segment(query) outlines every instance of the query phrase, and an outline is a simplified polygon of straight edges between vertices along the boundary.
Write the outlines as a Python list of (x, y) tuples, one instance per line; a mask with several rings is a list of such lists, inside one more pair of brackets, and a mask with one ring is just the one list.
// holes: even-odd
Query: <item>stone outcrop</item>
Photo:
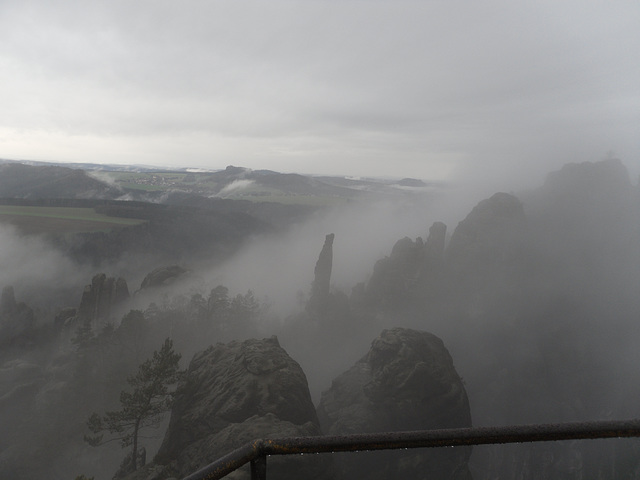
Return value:
[(521, 201), (513, 195), (505, 193), (497, 193), (487, 199), (483, 200), (476, 205), (463, 221), (459, 223), (452, 235), (445, 254), (445, 259), (451, 296), (449, 302), (466, 312), (482, 312), (491, 304), (497, 305), (517, 296), (522, 284), (526, 279), (527, 260), (528, 224)]
[(150, 288), (165, 286), (169, 285), (175, 281), (188, 271), (178, 265), (170, 265), (172, 266), (159, 267), (146, 275), (141, 284), (140, 290), (144, 290)]
[[(638, 190), (631, 185), (628, 171), (618, 159), (599, 162), (567, 164), (559, 170), (549, 174), (543, 186), (527, 200), (527, 214), (535, 236), (531, 239), (540, 256), (555, 258), (551, 267), (561, 262), (574, 266), (591, 264), (585, 271), (586, 275), (595, 268), (609, 269), (612, 273), (607, 275), (617, 276), (621, 270), (633, 270), (629, 262), (630, 257), (637, 257), (637, 252), (629, 252), (629, 246), (638, 245), (637, 239), (640, 234), (638, 219)], [(564, 265), (562, 269), (567, 270), (568, 265)]]
[(314, 271), (314, 280), (312, 286), (311, 294), (308, 306), (308, 310), (318, 312), (322, 312), (326, 307), (330, 292), (330, 285), (333, 257), (333, 243), (335, 235), (332, 233), (326, 235), (324, 244), (316, 264)]
[[(186, 378), (176, 396), (168, 429), (161, 447), (155, 459), (155, 464), (167, 465), (167, 472), (177, 477), (182, 478), (248, 442), (257, 438), (320, 435), (318, 420), (309, 392), (305, 375), (301, 368), (280, 346), (275, 336), (268, 339), (219, 344), (195, 355), (189, 366)], [(327, 466), (327, 457), (301, 458), (280, 457), (269, 459), (269, 473), (276, 478), (325, 478), (330, 471)]]
[(430, 228), (428, 237), (424, 247), (424, 256), (427, 268), (428, 267), (442, 262), (444, 256), (446, 235), (447, 226), (441, 222), (434, 222)]
[(439, 282), (444, 259), (445, 240), (447, 226), (441, 222), (435, 222), (430, 228), (426, 243), (419, 237), (414, 241), (407, 237), (397, 241), (390, 255), (376, 262), (372, 276), (366, 288), (367, 303), (378, 308), (397, 311), (409, 309), (424, 293), (426, 284), (430, 285), (435, 282)]
[[(323, 393), (318, 409), (319, 418), (325, 434), (334, 435), (361, 433), (467, 427), (471, 426), (470, 409), (464, 386), (453, 365), (452, 359), (440, 338), (426, 332), (399, 328), (384, 331), (372, 343), (370, 351), (350, 369), (335, 379), (330, 389)], [(339, 466), (340, 478), (399, 479), (437, 478), (442, 479), (471, 479), (467, 464), (471, 450), (466, 448), (431, 450), (365, 454), (343, 456)]]
[[(541, 190), (548, 201), (547, 205), (553, 203), (554, 208), (584, 210), (589, 207), (610, 208), (619, 208), (628, 202), (634, 189), (630, 181), (628, 171), (621, 161), (616, 159), (597, 162), (570, 163), (563, 166), (560, 170), (549, 173)], [(575, 210), (569, 213), (576, 214)]]
[(91, 284), (86, 286), (83, 293), (78, 313), (79, 320), (83, 322), (90, 322), (105, 323), (113, 319), (114, 315), (121, 313), (119, 309), (130, 297), (129, 291), (126, 281), (122, 278), (107, 277), (103, 272), (94, 276)]
[(515, 254), (517, 242), (526, 222), (523, 206), (519, 199), (513, 195), (505, 193), (497, 193), (487, 199), (483, 200), (476, 205), (463, 221), (459, 223), (452, 235), (447, 251), (447, 258), (450, 264), (469, 270), (476, 268), (481, 264), (494, 264), (501, 265)]

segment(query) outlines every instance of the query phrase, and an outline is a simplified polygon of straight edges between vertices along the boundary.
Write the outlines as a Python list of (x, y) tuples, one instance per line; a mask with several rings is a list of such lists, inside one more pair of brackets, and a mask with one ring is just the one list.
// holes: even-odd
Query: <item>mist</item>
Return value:
[[(314, 403), (367, 352), (384, 328), (405, 327), (436, 335), (444, 344), (464, 382), (473, 426), (638, 417), (640, 319), (640, 142), (639, 5), (635, 2), (586, 4), (582, 2), (484, 3), (357, 1), (186, 2), (102, 2), (3, 0), (0, 4), (0, 63), (7, 72), (0, 94), (0, 157), (27, 161), (0, 160), (0, 198), (16, 205), (83, 205), (117, 218), (137, 219), (138, 225), (69, 233), (28, 234), (0, 220), (0, 469), (5, 478), (111, 478), (126, 454), (115, 441), (97, 450), (83, 441), (89, 414), (117, 409), (128, 377), (170, 337), (184, 367), (209, 346), (275, 335), (286, 352), (302, 367)], [(638, 477), (640, 448), (635, 440), (602, 448), (571, 444), (477, 450), (471, 459), (474, 480), (513, 478), (567, 479)], [(126, 172), (192, 172), (180, 185), (119, 183), (118, 164)], [(165, 432), (166, 421), (147, 445), (149, 466)], [(78, 162), (72, 170), (32, 162)]]
[[(640, 227), (637, 188), (622, 161), (611, 160), (570, 164), (544, 175), (513, 180), (521, 189), (494, 191), (495, 180), (443, 184), (427, 191), (321, 209), (282, 229), (247, 232), (227, 255), (184, 254), (176, 255), (124, 252), (97, 265), (76, 260), (49, 238), (23, 234), (11, 227), (0, 227), (0, 282), (14, 287), (16, 300), (33, 307), (40, 327), (5, 345), (0, 366), (7, 389), (21, 380), (14, 365), (29, 365), (39, 389), (33, 399), (37, 419), (55, 414), (68, 421), (54, 467), (68, 478), (85, 471), (100, 480), (110, 478), (123, 454), (116, 444), (100, 453), (81, 443), (84, 423), (91, 410), (114, 408), (127, 375), (168, 336), (172, 338), (186, 368), (194, 354), (216, 343), (276, 335), (285, 349), (304, 369), (312, 398), (316, 405), (333, 380), (365, 355), (373, 339), (385, 328), (404, 327), (430, 332), (442, 339), (467, 387), (474, 426), (483, 426), (631, 418), (639, 414), (633, 400), (637, 395), (640, 329), (637, 322), (640, 305), (636, 290), (640, 280)], [(76, 343), (86, 294), (98, 272), (109, 278), (125, 277), (131, 296), (109, 307), (108, 314), (90, 320), (94, 337), (81, 357)], [(327, 234), (334, 234), (330, 286), (325, 309), (312, 309), (314, 269)], [(7, 428), (20, 426), (20, 434), (0, 436), (0, 444), (24, 447), (28, 437), (45, 446), (51, 435), (10, 408), (0, 418)], [(489, 478), (489, 472), (506, 472), (513, 462), (526, 462), (526, 453), (506, 449), (487, 454), (474, 454), (471, 462), (477, 478)], [(447, 225), (444, 248), (432, 262), (417, 261), (429, 242), (430, 226), (441, 221)], [(144, 322), (135, 327), (122, 320), (131, 308), (143, 312)], [(93, 358), (94, 377), (82, 378), (81, 358)], [(166, 424), (147, 445), (149, 459), (158, 447)], [(54, 316), (65, 306), (78, 311), (54, 324)], [(615, 459), (591, 455), (600, 470)], [(565, 455), (552, 446), (543, 448), (535, 455)], [(82, 407), (68, 409), (72, 397), (87, 398)], [(160, 269), (158, 284), (149, 280), (152, 268)], [(14, 405), (11, 390), (3, 391), (7, 406)], [(629, 451), (620, 446), (618, 458), (628, 458)], [(95, 309), (104, 308), (104, 300), (96, 301)], [(175, 275), (161, 277), (174, 268)]]
[(313, 279), (314, 266), (326, 234), (334, 233), (337, 239), (334, 254), (334, 266), (331, 280), (335, 288), (349, 292), (354, 285), (367, 279), (376, 260), (385, 256), (397, 239), (397, 231), (412, 236), (424, 236), (430, 224), (430, 212), (423, 204), (385, 201), (367, 205), (357, 204), (318, 214), (303, 224), (294, 226), (285, 232), (262, 236), (252, 240), (230, 259), (219, 266), (198, 271), (199, 281), (212, 286), (223, 284), (235, 291), (250, 289), (259, 297), (268, 297), (275, 312), (284, 317), (299, 307), (297, 298), (301, 292), (308, 296)]
[[(10, 286), (14, 287), (16, 295), (35, 307), (42, 308), (52, 307), (52, 302), (61, 302), (79, 299), (79, 290), (91, 276), (91, 267), (79, 264), (70, 259), (44, 239), (35, 235), (23, 235), (14, 227), (4, 224), (0, 224), (0, 288)], [(67, 306), (63, 303), (56, 306)]]

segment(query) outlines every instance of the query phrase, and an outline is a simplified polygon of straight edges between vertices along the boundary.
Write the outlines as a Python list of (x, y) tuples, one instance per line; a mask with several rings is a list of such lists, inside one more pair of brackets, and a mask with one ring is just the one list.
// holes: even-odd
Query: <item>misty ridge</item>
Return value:
[[(0, 164), (0, 205), (10, 207), (87, 209), (97, 213), (73, 233), (28, 220), (35, 210), (0, 210), (0, 470), (5, 478), (113, 478), (146, 479), (180, 478), (228, 452), (233, 444), (270, 434), (277, 436), (420, 428), (511, 425), (638, 417), (640, 310), (640, 190), (621, 161), (613, 159), (592, 163), (567, 164), (527, 191), (495, 193), (478, 199), (447, 185), (430, 185), (418, 180), (384, 181), (304, 176), (231, 167), (219, 172), (140, 175), (123, 180), (115, 173), (12, 163)], [(286, 479), (303, 467), (306, 478), (353, 478), (369, 462), (368, 478), (420, 478), (429, 467), (434, 478), (637, 478), (640, 473), (640, 444), (636, 439), (448, 449), (445, 453), (413, 452), (408, 456), (368, 455), (364, 461), (331, 456), (275, 466)], [(155, 428), (141, 434), (141, 453), (113, 442), (95, 448), (83, 441), (91, 414), (117, 410), (129, 379), (170, 338), (186, 375), (174, 388), (175, 402)], [(138, 224), (106, 229), (94, 227), (103, 217), (139, 220)], [(258, 378), (244, 383), (235, 358)], [(264, 392), (274, 390), (281, 404)]]

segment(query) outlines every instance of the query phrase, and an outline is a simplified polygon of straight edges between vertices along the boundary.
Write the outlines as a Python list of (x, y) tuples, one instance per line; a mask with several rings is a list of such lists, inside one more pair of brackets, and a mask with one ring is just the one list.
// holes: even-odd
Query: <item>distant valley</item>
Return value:
[(405, 196), (425, 195), (441, 187), (440, 183), (427, 183), (422, 180), (409, 178), (397, 179), (361, 178), (303, 175), (231, 166), (219, 171), (203, 171), (152, 169), (148, 167), (126, 167), (79, 164), (72, 167), (59, 164), (46, 164), (39, 162), (20, 163), (0, 160), (0, 197), (43, 198), (91, 198), (140, 200), (164, 203), (170, 202), (172, 196), (191, 196), (312, 206), (335, 206), (351, 201), (366, 201), (387, 196), (393, 198)]
[[(567, 164), (534, 190), (516, 193), (496, 192), (486, 198), (416, 179), (387, 180), (308, 176), (230, 166), (218, 172), (159, 171), (132, 168), (78, 169), (55, 165), (0, 163), (0, 469), (12, 479), (26, 480), (52, 474), (56, 478), (150, 480), (179, 479), (252, 439), (273, 435), (305, 435), (637, 418), (640, 260), (640, 189), (620, 160)], [(317, 457), (310, 464), (268, 461), (281, 478), (307, 478), (327, 480), (356, 478), (361, 471), (374, 480), (436, 478), (488, 480), (495, 478), (631, 479), (640, 469), (640, 445), (633, 439), (627, 441), (579, 442), (445, 449), (440, 452), (402, 452), (402, 457), (357, 455), (351, 460)], [(163, 394), (166, 417), (157, 416), (157, 435), (146, 428), (139, 445), (101, 444), (110, 418), (123, 418), (121, 393), (140, 384), (130, 380), (165, 345), (175, 350), (175, 366), (189, 371)], [(473, 204), (458, 217), (456, 207)]]

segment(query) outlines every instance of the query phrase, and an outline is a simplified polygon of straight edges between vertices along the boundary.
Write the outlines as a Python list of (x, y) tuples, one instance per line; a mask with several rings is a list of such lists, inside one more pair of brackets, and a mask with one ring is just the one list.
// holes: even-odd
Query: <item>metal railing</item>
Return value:
[(626, 421), (609, 421), (532, 425), (527, 425), (504, 427), (486, 427), (379, 433), (338, 436), (292, 437), (287, 438), (261, 439), (248, 443), (187, 477), (182, 480), (213, 480), (220, 479), (247, 463), (251, 464), (251, 480), (266, 480), (267, 455), (280, 455), (398, 449), (516, 443), (566, 440), (635, 437), (640, 437), (640, 419)]

